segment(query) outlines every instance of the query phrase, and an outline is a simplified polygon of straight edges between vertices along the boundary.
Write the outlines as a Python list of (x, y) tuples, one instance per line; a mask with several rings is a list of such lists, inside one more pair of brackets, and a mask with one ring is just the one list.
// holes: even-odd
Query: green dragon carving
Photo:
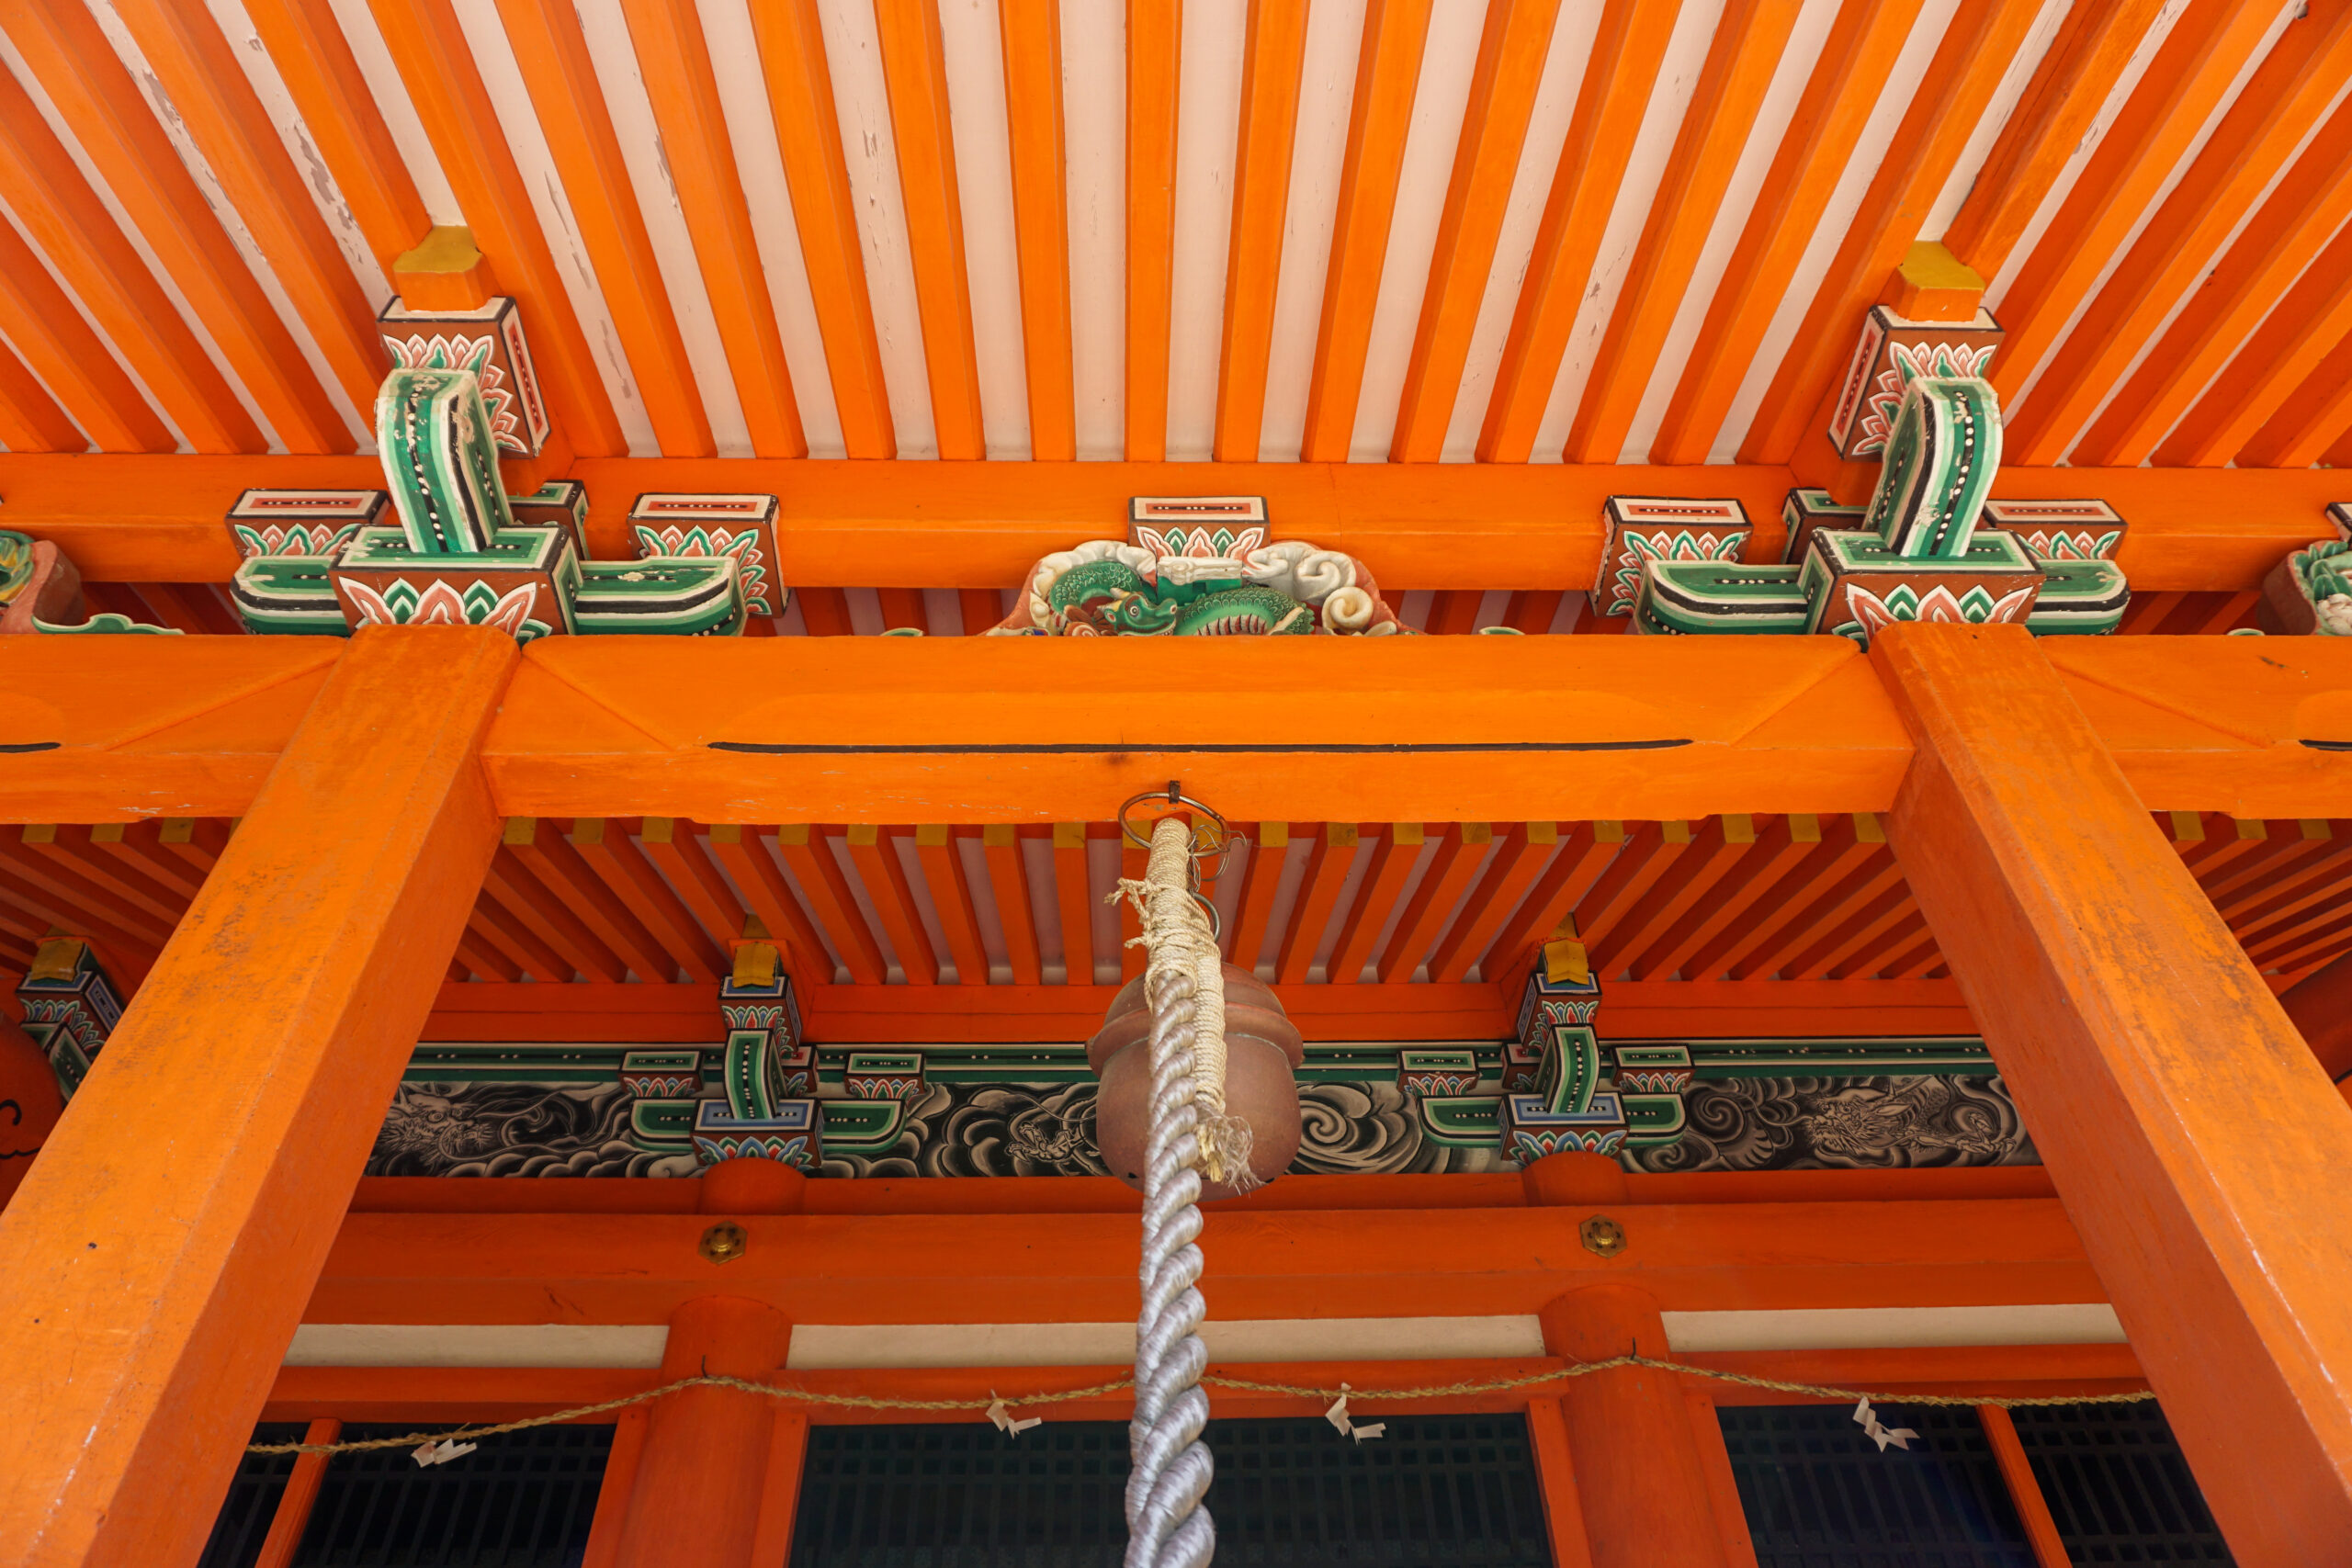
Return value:
[(1275, 589), (1227, 580), (1178, 583), (1151, 581), (1120, 561), (1106, 558), (1080, 563), (1061, 572), (1046, 590), (1048, 607), (1066, 630), (1080, 635), (1258, 636), (1310, 634), (1316, 628), (1316, 615), (1308, 606)]

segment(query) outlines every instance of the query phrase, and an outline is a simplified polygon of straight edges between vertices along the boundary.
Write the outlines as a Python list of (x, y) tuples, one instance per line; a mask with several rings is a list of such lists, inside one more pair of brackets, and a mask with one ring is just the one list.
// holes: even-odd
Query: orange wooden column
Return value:
[[(1566, 1384), (1559, 1401), (1593, 1568), (1647, 1568), (1668, 1562), (1682, 1568), (1728, 1568), (1712, 1505), (1710, 1477), (1700, 1454), (1682, 1389), (1674, 1375), (1645, 1368), (1625, 1368), (1578, 1378)], [(1657, 1303), (1648, 1292), (1633, 1285), (1606, 1284), (1574, 1292), (1551, 1303), (1539, 1313), (1546, 1353), (1591, 1362), (1634, 1351), (1662, 1359), (1668, 1353)]]
[[(1557, 1559), (1564, 1566), (1577, 1560), (1557, 1550), (1566, 1503), (1580, 1511), (1591, 1568), (1646, 1568), (1669, 1562), (1679, 1568), (1729, 1568), (1713, 1513), (1711, 1477), (1699, 1449), (1684, 1391), (1674, 1376), (1641, 1367), (1582, 1376), (1561, 1386), (1558, 1404), (1572, 1484), (1557, 1496), (1547, 1464), (1544, 1479)], [(1632, 1352), (1662, 1359), (1669, 1355), (1657, 1303), (1646, 1291), (1629, 1283), (1590, 1285), (1555, 1299), (1538, 1313), (1546, 1354), (1595, 1362)], [(1521, 1173), (1530, 1204), (1623, 1215), (1627, 1179), (1613, 1158), (1595, 1154), (1560, 1154), (1537, 1160)], [(1550, 1416), (1531, 1402), (1530, 1427), (1544, 1461), (1543, 1436)]]
[(369, 628), (352, 639), (0, 1224), (0, 1278), (8, 1280), (0, 1350), (0, 1558), (97, 1568), (172, 1568), (195, 1562), (323, 1261), (497, 844), (499, 826), (477, 758), (481, 739), (517, 660), (512, 639), (482, 627)]
[(2024, 1116), (2217, 1518), (2240, 1562), (2318, 1562), (2338, 1557), (2352, 1536), (2352, 1316), (2342, 1305), (2352, 1278), (2352, 1116), (2312, 1055), (2024, 629), (1915, 624), (1877, 636), (1871, 656), (1913, 736), (1917, 753), (1887, 820), (1889, 840)]
[[(780, 1420), (774, 1400), (726, 1388), (695, 1388), (653, 1403), (615, 1568), (749, 1568), (777, 1527), (770, 1506), (772, 1440), (780, 1438), (796, 1459), (806, 1424)], [(765, 1381), (785, 1363), (791, 1325), (782, 1314), (763, 1302), (715, 1293), (687, 1301), (673, 1313), (660, 1376), (664, 1382), (708, 1373)], [(705, 1172), (697, 1207), (707, 1215), (775, 1214), (799, 1211), (804, 1177), (786, 1167), (763, 1159), (733, 1159)], [(712, 1263), (714, 1290), (723, 1289), (725, 1263)], [(786, 1507), (780, 1523), (788, 1545), (790, 1513)]]

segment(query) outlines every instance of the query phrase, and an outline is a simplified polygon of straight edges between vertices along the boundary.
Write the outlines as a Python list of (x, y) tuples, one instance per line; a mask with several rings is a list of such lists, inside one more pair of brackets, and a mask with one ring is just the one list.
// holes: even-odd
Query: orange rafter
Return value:
[(426, 235), (430, 218), (328, 0), (244, 0), (244, 11), (270, 56), (311, 139), (382, 272), (390, 277), (395, 260)]
[(993, 900), (1014, 985), (1034, 986), (1042, 983), (1040, 944), (1019, 833), (1012, 823), (991, 823), (982, 829), (983, 851)]
[[(285, 446), (299, 453), (348, 452), (358, 444), (219, 220), (140, 90), (91, 14), (75, 0), (28, 0), (6, 9), (0, 21), (116, 200), (176, 284)], [(273, 266), (298, 275), (299, 258), (272, 251)], [(300, 302), (296, 277), (280, 277)], [(232, 65), (230, 70), (243, 85), (242, 69)], [(236, 192), (224, 170), (224, 187)]]
[(1536, 946), (1550, 939), (1623, 850), (1627, 837), (1622, 822), (1605, 820), (1573, 824), (1557, 853), (1521, 905), (1492, 942), (1481, 964), (1488, 978), (1515, 986), (1520, 978), (1516, 971)]
[(1218, 461), (1252, 462), (1258, 457), (1304, 56), (1307, 6), (1284, 0), (1251, 0), (1249, 10), (1225, 294), (1214, 453)]
[[(383, 376), (384, 352), (375, 319), (377, 301), (365, 293), (321, 211), (314, 190), (289, 157), (274, 124), (220, 26), (207, 11), (171, 0), (117, 0), (116, 8), (189, 136), (214, 174), (335, 378), (356, 408), (368, 409)], [(322, 450), (348, 450), (351, 444), (340, 415), (320, 423)]]
[(1351, 822), (1329, 822), (1313, 842), (1275, 963), (1276, 979), (1279, 983), (1296, 985), (1306, 980), (1358, 852), (1359, 826)]
[(156, 929), (168, 934), (185, 911), (189, 897), (162, 883), (135, 865), (92, 844), (89, 828), (78, 825), (30, 824), (21, 829), (21, 842), (29, 850), (85, 880), (129, 919), (158, 922)]
[(1801, 8), (1799, 0), (1730, 0), (1719, 24), (1580, 403), (1564, 453), (1570, 463), (1616, 463), (1671, 323), (1688, 288), (1732, 175)]
[(1263, 948), (1273, 903), (1279, 888), (1290, 840), (1287, 821), (1261, 821), (1250, 838), (1237, 918), (1226, 940), (1226, 960), (1254, 973)]
[(557, 953), (565, 965), (590, 980), (625, 981), (628, 964), (573, 913), (566, 901), (549, 889), (525, 865), (513, 846), (518, 832), (535, 832), (537, 824), (510, 822), (505, 826), (505, 840), (486, 874), (484, 887), (486, 898), (503, 907), (514, 921)]
[(517, 299), (525, 317), (535, 360), (556, 424), (575, 451), (584, 457), (614, 456), (628, 450), (616, 416), (545, 236), (450, 0), (368, 0), (368, 6), (477, 243), (488, 258), (500, 288)]
[[(1883, 880), (1869, 897), (1853, 902), (1837, 923), (1829, 927), (1812, 946), (1802, 952), (1783, 968), (1790, 979), (1819, 979), (1856, 973), (1861, 954), (1878, 951), (1874, 945), (1894, 933), (1898, 941), (1905, 934), (1905, 921), (1917, 913), (1898, 870)], [(1924, 919), (1919, 919), (1918, 930), (1924, 930)]]
[(1032, 455), (1037, 460), (1074, 460), (1075, 439), (1059, 0), (999, 0), (1004, 72)]
[(1493, 856), (1486, 873), (1469, 896), (1461, 916), (1430, 956), (1428, 967), (1431, 983), (1458, 983), (1487, 949), (1505, 919), (1512, 912), (1553, 857), (1558, 840), (1556, 825), (1549, 821), (1512, 824), (1502, 849)]
[(726, 870), (735, 889), (772, 938), (786, 944), (797, 982), (830, 986), (834, 979), (833, 965), (820, 934), (758, 834), (732, 822), (712, 824), (707, 839), (712, 854)]
[(1125, 455), (1129, 461), (1159, 461), (1165, 457), (1172, 279), (1173, 217), (1182, 25), (1182, 0), (1126, 0), (1125, 325)]
[(1345, 461), (1349, 456), (1376, 301), (1433, 0), (1372, 0), (1364, 25), (1324, 291), (1316, 357), (1306, 412), (1302, 456), (1307, 461)]
[(973, 895), (953, 829), (944, 824), (924, 824), (916, 829), (916, 850), (918, 862), (954, 962), (959, 986), (987, 986), (989, 982), (989, 965), (978, 925)]
[(853, 458), (891, 458), (897, 455), (896, 437), (866, 279), (856, 209), (848, 181), (834, 96), (815, 0), (773, 0), (750, 8), (808, 276), (847, 455)]
[(1714, 905), (1713, 889), (1736, 869), (1756, 841), (1752, 818), (1746, 814), (1727, 814), (1708, 818), (1699, 829), (1690, 848), (1664, 873), (1625, 920), (1605, 932), (1596, 931), (1588, 943), (1595, 972), (1619, 973), (1687, 914)]
[(663, 148), (665, 162), (688, 231), (756, 456), (804, 458), (808, 446), (777, 322), (699, 17), (691, 0), (620, 0)]
[(1704, 320), (1650, 448), (1650, 461), (1668, 463), (1703, 463), (1849, 161), (1920, 11), (1923, 0), (1844, 0), (1732, 254), (1718, 280)]
[(530, 930), (527, 924), (486, 891), (477, 900), (469, 929), (482, 942), (497, 951), (537, 983), (563, 984), (572, 981), (576, 967)]
[(1637, 824), (1626, 846), (1576, 907), (1576, 925), (1589, 956), (1597, 957), (1622, 922), (1639, 908), (1651, 887), (1683, 858), (1694, 840), (1690, 823), (1680, 820)]
[(1356, 897), (1349, 909), (1326, 965), (1326, 979), (1330, 984), (1357, 984), (1414, 866), (1419, 863), (1425, 838), (1420, 823), (1385, 824)]
[(139, 870), (143, 875), (171, 889), (180, 908), (201, 889), (203, 874), (161, 842), (164, 825), (151, 820), (130, 823), (101, 823), (87, 828), (87, 840), (96, 852)]
[[(2275, 197), (2253, 216), (2216, 270), (2212, 258), (2291, 156), (2352, 72), (2352, 6), (2338, 4), (2290, 24), (2192, 164), (2058, 350), (2019, 411), (2006, 417), (2007, 461), (2051, 464), (2075, 444), (2079, 462), (2132, 467), (2143, 458), (2352, 209), (2352, 181), (2344, 175), (2343, 160), (2352, 149), (2352, 114), (2338, 114), (2312, 140), (2310, 166), (2287, 175)], [(2188, 304), (2103, 416), (2077, 441), (2076, 433), (2108, 396), (2171, 310), (2193, 289)]]
[(2325, 246), (2298, 281), (2277, 299), (2277, 305), (2152, 457), (2158, 466), (2214, 466), (2233, 460), (2241, 467), (2305, 467), (2317, 460), (2331, 434), (2352, 423), (2352, 226)]
[(1716, 886), (1712, 897), (1690, 908), (1625, 967), (1630, 978), (1638, 981), (1668, 978), (1684, 970), (1695, 955), (1720, 932), (1747, 920), (1766, 893), (1820, 841), (1818, 821), (1810, 814), (1788, 814), (1774, 820)]
[(902, 588), (885, 588), (876, 591), (885, 627), (890, 630), (910, 629), (926, 632), (930, 630), (924, 598), (921, 590)]
[(1445, 835), (1398, 919), (1395, 931), (1378, 960), (1378, 976), (1384, 986), (1408, 983), (1444, 931), (1461, 897), (1482, 868), (1493, 845), (1491, 826), (1485, 822), (1449, 823)]
[(453, 967), (461, 969), (477, 983), (514, 983), (522, 979), (522, 965), (509, 957), (503, 948), (469, 922), (460, 932), (458, 940)]
[(1778, 972), (1784, 978), (1796, 978), (1792, 964), (1814, 955), (1813, 944), (1824, 940), (1901, 883), (1903, 873), (1884, 843), (1883, 832), (1871, 814), (1856, 814), (1851, 829), (1858, 846), (1855, 869), (1841, 875), (1818, 877), (1812, 886), (1827, 890), (1779, 922), (1765, 939), (1728, 971), (1734, 980), (1764, 977)]
[(1087, 827), (1084, 822), (1058, 822), (1053, 825), (1053, 860), (1056, 899), (1067, 985), (1078, 986), (1093, 984), (1092, 917)]
[(199, 453), (260, 453), (269, 444), (17, 79), (0, 72), (0, 197), (38, 249), (69, 278), (102, 333), (155, 398), (164, 413)]
[(666, 983), (674, 980), (677, 964), (639, 918), (598, 873), (606, 861), (600, 853), (594, 868), (582, 850), (582, 840), (591, 854), (601, 849), (601, 821), (576, 818), (572, 837), (566, 837), (551, 823), (518, 817), (506, 822), (503, 840), (533, 874), (646, 983)]
[[(176, 445), (170, 432), (13, 226), (0, 224), (0, 333), (30, 370), (63, 407), (42, 431), (48, 450), (78, 451), (87, 443), (103, 452), (172, 452)], [(11, 450), (20, 449), (17, 434), (5, 437)], [(79, 430), (64, 423), (68, 413)]]
[(953, 459), (979, 459), (987, 457), (944, 56), (935, 0), (876, 0), (875, 12), (887, 85), (939, 457)]
[[(2041, 362), (2223, 95), (2261, 42), (2276, 13), (2228, 0), (2199, 0), (2184, 12), (2074, 184), (2003, 298), (1999, 317), (2007, 333), (1989, 377), (2006, 406)], [(2006, 451), (2008, 462), (2049, 460), (2025, 458), (2014, 438)], [(2148, 231), (2158, 248), (2171, 238), (2154, 223)], [(2054, 403), (2068, 383), (2063, 380), (2045, 390)]]
[(2114, 0), (2109, 4), (2075, 8), (2039, 64), (2026, 92), (2004, 125), (1973, 186), (1941, 239), (1947, 248), (1989, 280), (1998, 273), (2115, 86), (2130, 59), (2161, 12), (2164, 0)]
[[(1686, 979), (1712, 979), (1724, 976), (1736, 964), (1745, 973), (1754, 969), (1759, 949), (1773, 942), (1785, 913), (1814, 889), (1846, 874), (1883, 847), (1883, 834), (1865, 840), (1852, 817), (1838, 817), (1824, 828), (1815, 819), (1815, 839), (1808, 846), (1809, 852), (1793, 859), (1792, 867), (1747, 907), (1758, 913), (1754, 920), (1729, 923), (1679, 966)], [(1793, 823), (1802, 829), (1803, 818)]]
[(1492, 270), (1494, 256), (1559, 10), (1559, 0), (1494, 0), (1489, 6), (1403, 388), (1389, 456), (1392, 462), (1438, 461), (1453, 418), (1467, 352)]
[(884, 984), (888, 963), (865, 922), (822, 827), (789, 822), (777, 827), (775, 842), (816, 922), (831, 940), (831, 945), (858, 985)]
[(1826, 422), (1815, 414), (1825, 398), (1833, 392), (1868, 307), (1882, 296), (1960, 158), (2040, 8), (2035, 0), (1991, 0), (1986, 4), (1962, 6), (1952, 19), (1797, 331), (1785, 351), (1742, 448), (1742, 461), (1786, 461), (1803, 439), (1820, 440)]
[(1528, 459), (1550, 396), (1679, 12), (1681, 0), (1608, 0), (1587, 66), (1491, 394), (1476, 455), (1484, 463), (1523, 463)]
[(845, 829), (845, 844), (908, 985), (931, 987), (938, 982), (938, 966), (897, 851), (896, 837), (873, 824), (851, 823)]
[(497, 0), (500, 17), (556, 167), (661, 450), (667, 457), (710, 457), (717, 451), (708, 419), (575, 9), (570, 0)]
[(16, 354), (0, 346), (0, 443), (14, 451), (81, 453), (90, 446), (86, 438)]
[(570, 840), (582, 858), (620, 903), (642, 923), (667, 961), (661, 977), (666, 980), (682, 971), (692, 983), (712, 984), (731, 966), (684, 902), (631, 840), (626, 823), (586, 818), (576, 821)]
[(699, 925), (721, 949), (745, 934), (745, 909), (692, 828), (666, 816), (643, 818), (639, 834), (640, 848), (691, 910)]

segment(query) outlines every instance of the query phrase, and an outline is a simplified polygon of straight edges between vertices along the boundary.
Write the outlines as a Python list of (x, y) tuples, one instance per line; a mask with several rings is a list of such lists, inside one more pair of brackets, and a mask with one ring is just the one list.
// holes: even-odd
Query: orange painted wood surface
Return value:
[(1059, 0), (999, 0), (1021, 299), (1021, 319), (1032, 457), (1037, 460), (1065, 461), (1076, 458), (1063, 100), (1062, 23)]
[[(615, 1421), (615, 1431), (580, 1568), (615, 1568), (639, 1465), (643, 1450), (650, 1411), (640, 1404), (619, 1412)], [(604, 1388), (615, 1381), (613, 1373), (599, 1372), (599, 1393), (607, 1398), (634, 1388), (605, 1393)], [(618, 1374), (621, 1378), (640, 1377), (650, 1385), (659, 1371)], [(274, 1391), (273, 1403), (283, 1397), (285, 1380), (282, 1372), (279, 1391)], [(597, 1403), (595, 1396), (575, 1403)]]
[(1213, 451), (1218, 461), (1255, 462), (1259, 453), (1300, 94), (1307, 18), (1306, 7), (1279, 0), (1250, 0), (1248, 9), (1239, 118), (1233, 166), (1233, 202), (1223, 297), (1223, 317)]
[[(23, 1416), (0, 1433), (0, 1536), (30, 1561), (128, 1565), (193, 1560), (263, 1402), (497, 840), (497, 822), (474, 755), (483, 726), (515, 663), (510, 640), (488, 628), (375, 628), (354, 640), (82, 1089), (35, 1171), (0, 1218), (0, 1264), (18, 1309), (0, 1329), (0, 1399)], [(176, 1137), (153, 1119), (193, 1119), (223, 1135)]]
[(1977, 1415), (2030, 1544), (2037, 1568), (2071, 1568), (2072, 1562), (2007, 1409), (1996, 1404), (1978, 1406)]
[(789, 1552), (807, 1456), (810, 1418), (805, 1409), (779, 1406), (775, 1410), (767, 1447), (767, 1466), (763, 1481), (752, 1561), (759, 1568), (786, 1562)]
[(1545, 1394), (1529, 1398), (1526, 1406), (1528, 1438), (1540, 1486), (1540, 1494), (1555, 1568), (1591, 1568), (1592, 1562), (1581, 1495), (1557, 1394)]
[[(606, 458), (503, 463), (509, 493), (526, 493), (548, 477), (583, 479), (592, 494), (591, 556), (621, 559), (632, 554), (624, 518), (636, 495), (653, 491), (764, 491), (781, 496), (780, 571), (796, 592), (843, 587), (1010, 589), (1044, 554), (1121, 533), (1130, 495), (1208, 492), (1265, 495), (1281, 535), (1358, 555), (1384, 584), (1435, 589), (1588, 590), (1600, 558), (1602, 503), (1609, 494), (1733, 496), (1758, 520), (1757, 551), (1780, 549), (1780, 505), (1792, 486), (1827, 481), (1807, 442), (1795, 469), (1776, 464), (1704, 466), (1086, 463), (1035, 468), (1001, 463), (909, 463), (888, 468), (841, 460)], [(374, 457), (108, 456), (96, 471), (83, 456), (0, 453), (0, 484), (14, 528), (56, 541), (96, 581), (226, 582), (239, 562), (220, 518), (244, 488), (381, 488), (381, 464)], [(2105, 469), (2004, 468), (1996, 491), (2005, 500), (2103, 496), (2132, 522), (2120, 558), (2136, 592), (2252, 590), (2284, 554), (2326, 534), (2325, 506), (2345, 497), (2344, 480), (2329, 469)], [(6, 83), (0, 83), (0, 131), (6, 130)]]
[[(652, 1404), (615, 1561), (616, 1568), (751, 1568), (769, 1466), (769, 1441), (775, 1420), (771, 1403), (728, 1389), (695, 1387)], [(672, 1318), (660, 1373), (666, 1382), (709, 1374), (765, 1381), (786, 1360), (791, 1328), (779, 1314), (757, 1301), (713, 1293), (683, 1303)]]
[(2343, 1392), (2352, 1332), (2340, 1303), (2352, 1269), (2352, 1218), (2319, 1197), (2352, 1182), (2352, 1115), (2145, 809), (2041, 649), (2019, 627), (1894, 627), (1871, 652), (1920, 749), (1889, 819), (1890, 838), (1956, 972), (2223, 1529), (2241, 1558), (2321, 1562), (2352, 1534), (2352, 1402)]
[(1310, 379), (1301, 455), (1307, 461), (1345, 461), (1350, 454), (1374, 319), (1433, 0), (1374, 0), (1366, 14), (1329, 250), (1314, 367)]
[(1165, 457), (1172, 284), (1172, 260), (1182, 0), (1126, 0), (1125, 322), (1125, 455), (1128, 460), (1156, 462)]
[[(1587, 1212), (1527, 1207), (1296, 1211), (1270, 1204), (1211, 1210), (1206, 1219), (1204, 1286), (1221, 1314), (1245, 1318), (1438, 1314), (1532, 1313), (1566, 1288), (1617, 1280), (1636, 1280), (1671, 1311), (2098, 1302), (2103, 1294), (2059, 1203), (2047, 1198), (1906, 1201), (1629, 1205), (1619, 1216), (1631, 1245), (1605, 1261), (1580, 1247), (1576, 1229)], [(1117, 1209), (1081, 1213), (810, 1213), (743, 1218), (750, 1251), (723, 1266), (702, 1259), (695, 1247), (706, 1222), (695, 1214), (351, 1214), (303, 1316), (330, 1323), (542, 1323), (553, 1291), (573, 1322), (659, 1323), (694, 1296), (718, 1290), (768, 1303), (797, 1321), (842, 1324), (1114, 1321), (1135, 1311), (1134, 1198), (1101, 1191)], [(1392, 1249), (1369, 1256), (1362, 1238), (1375, 1226)]]
[[(1729, 1568), (1712, 1485), (1679, 1376), (1637, 1366), (1592, 1374), (1565, 1384), (1559, 1401), (1594, 1568), (1645, 1568), (1667, 1562), (1692, 1568)], [(1546, 1303), (1540, 1313), (1546, 1352), (1576, 1360), (1599, 1360), (1631, 1352), (1663, 1359), (1669, 1354), (1657, 1299), (1636, 1285), (1611, 1281), (1573, 1290)]]
[[(292, 1568), (331, 1457), (312, 1452), (296, 1456), (253, 1568)], [(339, 1418), (311, 1418), (301, 1440), (309, 1444), (329, 1444), (339, 1440), (344, 1424)]]

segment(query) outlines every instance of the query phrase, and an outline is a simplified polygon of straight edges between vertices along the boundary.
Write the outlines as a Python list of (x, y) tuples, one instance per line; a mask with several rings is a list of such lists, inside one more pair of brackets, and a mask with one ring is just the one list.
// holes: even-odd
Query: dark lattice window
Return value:
[(2165, 1417), (2154, 1401), (2132, 1404), (2018, 1408), (2012, 1413), (2020, 1439), (2071, 1560), (2075, 1564), (2210, 1564), (2233, 1562)]
[[(1539, 1488), (1522, 1416), (1388, 1417), (1386, 1436), (1357, 1445), (1319, 1419), (1212, 1421), (1205, 1434), (1217, 1465), (1208, 1502), (1216, 1521), (1219, 1568), (1551, 1568)], [(790, 1568), (1116, 1568), (1125, 1551), (1123, 1494), (1129, 1463), (1125, 1423), (1050, 1422), (1014, 1439), (979, 1424), (812, 1428)]]
[(1908, 1448), (1881, 1450), (1855, 1422), (1850, 1406), (1784, 1405), (1719, 1408), (1718, 1415), (1759, 1568), (2036, 1568), (2032, 1552), (1975, 1412), (1964, 1407), (1883, 1405), (1879, 1416), (1888, 1427), (1909, 1427), (1921, 1434)]
[[(440, 1466), (418, 1467), (405, 1447), (338, 1455), (329, 1463), (294, 1568), (576, 1568), (582, 1559), (613, 1437), (611, 1426), (563, 1425), (475, 1439), (479, 1450)], [(345, 1427), (345, 1440), (400, 1436), (415, 1428), (411, 1425)]]
[[(198, 1568), (253, 1568), (271, 1526), (282, 1493), (295, 1463), (295, 1455), (243, 1456), (199, 1562)], [(251, 1440), (255, 1443), (268, 1444), (303, 1440), (307, 1427), (303, 1423), (272, 1424), (257, 1427)]]

